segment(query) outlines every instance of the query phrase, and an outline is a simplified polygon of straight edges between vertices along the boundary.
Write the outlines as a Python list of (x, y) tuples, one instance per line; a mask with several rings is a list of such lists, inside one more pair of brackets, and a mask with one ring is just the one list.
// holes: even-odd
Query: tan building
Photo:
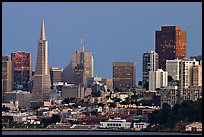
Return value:
[(87, 83), (87, 78), (89, 77), (93, 77), (94, 75), (94, 60), (92, 54), (92, 52), (84, 50), (84, 45), (82, 39), (81, 41), (81, 47), (80, 51), (75, 51), (72, 55), (72, 60), (70, 64), (63, 70), (63, 81), (69, 83), (78, 84), (82, 84), (86, 85)]
[(189, 86), (188, 88), (184, 89), (183, 94), (183, 100), (191, 100), (195, 101), (199, 99), (202, 99), (202, 86)]
[(12, 64), (11, 57), (9, 56), (2, 56), (2, 89), (3, 91), (1, 92), (11, 92), (12, 90)]
[(133, 62), (113, 62), (113, 89), (115, 90), (117, 89), (119, 91), (127, 91), (131, 88), (135, 87), (136, 85), (136, 64)]
[(161, 29), (161, 31), (156, 31), (155, 36), (156, 34), (155, 41), (156, 42), (155, 44), (156, 50), (154, 50), (158, 53), (159, 57), (159, 68), (165, 70), (166, 70), (166, 60), (172, 60), (177, 58), (180, 59), (184, 58), (186, 55), (186, 31), (181, 30), (181, 27), (179, 26), (162, 26)]
[(102, 78), (102, 81), (101, 82), (107, 86), (107, 89), (112, 90), (113, 88), (113, 79), (111, 78)]
[(193, 66), (193, 86), (202, 86), (202, 64), (197, 65)]
[(44, 101), (49, 101), (50, 97), (50, 89), (51, 87), (50, 74), (48, 62), (48, 42), (46, 39), (44, 23), (44, 19), (43, 18), (42, 22), (40, 38), (38, 42), (38, 51), (36, 64), (36, 68), (34, 76), (33, 86), (32, 93), (32, 101), (37, 102), (39, 102), (39, 104), (43, 104)]

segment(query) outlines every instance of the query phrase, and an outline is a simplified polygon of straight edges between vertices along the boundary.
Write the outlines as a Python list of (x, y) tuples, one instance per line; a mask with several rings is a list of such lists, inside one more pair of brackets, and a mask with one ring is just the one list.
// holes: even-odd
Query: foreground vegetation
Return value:
[(194, 122), (202, 122), (202, 100), (193, 101), (190, 100), (184, 101), (180, 104), (176, 104), (171, 108), (168, 104), (164, 103), (162, 109), (154, 111), (154, 112), (149, 115), (149, 121), (147, 122), (151, 123), (145, 131), (183, 131), (185, 127), (185, 125)]

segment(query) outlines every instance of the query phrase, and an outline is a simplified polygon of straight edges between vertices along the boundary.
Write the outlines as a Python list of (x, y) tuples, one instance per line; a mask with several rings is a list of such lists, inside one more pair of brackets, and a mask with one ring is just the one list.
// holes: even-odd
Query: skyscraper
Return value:
[(40, 102), (49, 101), (50, 97), (50, 89), (51, 87), (50, 74), (48, 62), (48, 42), (46, 39), (44, 23), (44, 19), (42, 19), (42, 23), (41, 30), (40, 38), (38, 42), (38, 51), (37, 55), (36, 68), (34, 78), (34, 80), (32, 92), (32, 101)]
[(147, 52), (143, 54), (143, 88), (146, 88), (146, 90), (149, 90), (149, 71), (156, 71), (158, 68), (158, 54), (156, 52), (152, 51), (148, 52)]
[(180, 27), (181, 26), (162, 26), (161, 29), (161, 31), (156, 31), (156, 36), (155, 51), (158, 53), (159, 57), (159, 68), (165, 70), (166, 70), (166, 60), (172, 60), (177, 58), (180, 59), (184, 58), (186, 55), (186, 31), (181, 30)]
[(58, 82), (62, 82), (62, 69), (56, 67), (52, 67), (51, 69), (50, 67), (50, 71), (51, 83), (52, 87), (53, 85), (53, 83)]
[(13, 66), (13, 88), (14, 90), (19, 89), (28, 91), (28, 82), (30, 79), (32, 75), (32, 58), (31, 53), (21, 52), (14, 52), (16, 53), (11, 53), (11, 58)]
[(64, 82), (66, 82), (76, 84), (82, 84), (86, 85), (87, 83), (87, 78), (89, 77), (93, 77), (94, 75), (94, 60), (92, 54), (92, 52), (84, 50), (84, 44), (82, 39), (81, 41), (81, 47), (80, 51), (75, 51), (72, 55), (72, 60), (70, 64), (64, 69), (63, 74), (63, 78)]
[(136, 64), (133, 62), (113, 62), (113, 89), (115, 90), (117, 89), (119, 91), (127, 91), (127, 90), (136, 86)]
[(2, 56), (2, 82), (3, 86), (2, 84), (3, 89), (2, 87), (3, 91), (1, 92), (11, 92), (12, 90), (12, 64), (11, 57), (9, 56)]

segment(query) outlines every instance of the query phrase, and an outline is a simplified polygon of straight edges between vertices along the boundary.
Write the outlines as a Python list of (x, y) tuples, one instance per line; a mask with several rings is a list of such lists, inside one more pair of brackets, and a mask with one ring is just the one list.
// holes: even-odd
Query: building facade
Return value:
[(108, 87), (106, 88), (112, 91), (113, 89), (113, 82), (112, 78), (102, 78), (102, 81), (100, 81)]
[(149, 71), (156, 71), (158, 68), (158, 54), (156, 52), (152, 51), (148, 52), (147, 52), (143, 54), (143, 88), (146, 88), (144, 89), (149, 90)]
[(195, 101), (199, 99), (202, 99), (202, 86), (189, 86), (188, 88), (184, 89), (183, 94), (183, 100), (191, 100)]
[(84, 87), (83, 87), (80, 85), (68, 84), (64, 84), (62, 88), (62, 99), (69, 98), (78, 98), (83, 99), (85, 95)]
[(59, 68), (55, 67), (51, 67), (50, 70), (51, 86), (53, 87), (53, 83), (58, 82), (62, 82), (63, 81), (62, 76), (62, 72), (63, 70)]
[(155, 39), (156, 43), (155, 44), (156, 50), (154, 50), (158, 53), (159, 57), (159, 68), (165, 70), (166, 70), (166, 60), (172, 60), (177, 58), (180, 59), (184, 58), (186, 55), (186, 31), (183, 30), (182, 31), (180, 26), (162, 26), (161, 29), (161, 31), (156, 31), (156, 35)]
[(170, 75), (173, 79), (174, 80), (179, 80), (179, 68), (181, 60), (179, 59), (176, 59), (172, 60), (166, 60), (166, 72), (167, 70), (169, 77)]
[(28, 89), (28, 83), (32, 75), (32, 55), (31, 53), (21, 52), (14, 52), (16, 53), (11, 53), (11, 58), (13, 66), (13, 70), (12, 68), (13, 74), (13, 90), (19, 90), (17, 89), (21, 90), (28, 91), (29, 87)]
[(182, 59), (180, 65), (179, 70), (180, 68), (179, 72), (180, 70), (179, 79), (180, 79), (179, 82), (180, 94), (179, 94), (180, 96), (181, 101), (183, 96), (183, 91), (190, 86), (193, 86), (193, 67), (199, 64), (199, 62), (194, 59), (192, 60), (186, 59)]
[(88, 51), (85, 51), (84, 47), (83, 40), (81, 40), (81, 49), (79, 51), (75, 51), (72, 55), (72, 59), (70, 64), (64, 69), (63, 74), (63, 81), (69, 83), (77, 84), (82, 84), (86, 85), (87, 83), (87, 78), (89, 77), (93, 77), (94, 75), (94, 61), (93, 57), (92, 52)]
[(149, 91), (156, 91), (157, 88), (160, 88), (168, 85), (168, 72), (161, 70), (163, 69), (159, 69), (156, 71), (149, 71)]
[(198, 65), (193, 66), (193, 86), (202, 86), (202, 64), (198, 64)]
[(12, 90), (12, 64), (11, 57), (9, 56), (2, 56), (2, 92), (11, 92)]
[(178, 104), (178, 90), (179, 90), (178, 86), (168, 86), (160, 88), (161, 103), (161, 108), (163, 104), (166, 103), (170, 105), (172, 108), (177, 102)]
[(133, 62), (113, 62), (113, 89), (119, 91), (126, 91), (136, 86), (136, 64)]
[(38, 42), (38, 49), (36, 65), (36, 70), (35, 70), (32, 93), (32, 101), (41, 103), (45, 101), (49, 101), (50, 97), (50, 89), (51, 87), (50, 74), (48, 62), (48, 42), (46, 39), (44, 23), (44, 19), (43, 18), (42, 22), (40, 38)]

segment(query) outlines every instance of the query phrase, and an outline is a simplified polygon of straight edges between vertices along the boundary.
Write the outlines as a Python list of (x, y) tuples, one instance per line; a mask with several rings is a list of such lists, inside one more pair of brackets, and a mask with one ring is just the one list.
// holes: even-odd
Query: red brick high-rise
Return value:
[(155, 44), (155, 51), (158, 53), (159, 57), (159, 68), (166, 70), (166, 60), (170, 60), (177, 59), (175, 58), (181, 59), (185, 57), (186, 57), (186, 31), (179, 29), (182, 27), (178, 26), (162, 26), (161, 29), (161, 31), (156, 31)]

